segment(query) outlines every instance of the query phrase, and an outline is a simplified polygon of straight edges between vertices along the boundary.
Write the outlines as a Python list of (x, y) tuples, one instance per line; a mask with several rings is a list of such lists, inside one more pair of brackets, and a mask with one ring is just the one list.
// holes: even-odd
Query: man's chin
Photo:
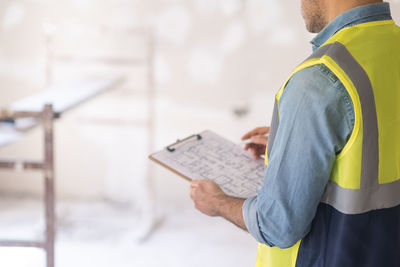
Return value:
[(306, 28), (308, 32), (313, 33), (318, 33), (322, 31), (326, 25), (324, 22), (324, 24), (322, 23), (313, 23), (307, 24), (306, 22)]

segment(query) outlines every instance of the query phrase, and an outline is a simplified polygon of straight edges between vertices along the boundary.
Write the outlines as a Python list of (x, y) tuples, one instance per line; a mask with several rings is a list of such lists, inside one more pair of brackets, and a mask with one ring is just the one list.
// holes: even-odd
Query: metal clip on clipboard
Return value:
[(166, 149), (170, 152), (174, 152), (175, 150), (176, 149), (172, 147), (175, 146), (181, 143), (189, 140), (195, 137), (198, 139), (196, 140), (201, 140), (202, 138), (200, 134), (195, 134), (193, 135), (192, 135), (188, 137), (181, 140), (179, 139), (174, 143), (166, 147)]

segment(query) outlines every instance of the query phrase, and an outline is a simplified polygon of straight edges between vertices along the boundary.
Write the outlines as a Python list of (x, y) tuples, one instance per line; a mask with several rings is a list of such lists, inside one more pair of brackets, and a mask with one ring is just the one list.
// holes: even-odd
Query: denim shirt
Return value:
[[(351, 99), (343, 85), (333, 73), (324, 65), (316, 65), (297, 72), (291, 79), (286, 86), (279, 103), (280, 123), (266, 169), (263, 186), (259, 190), (257, 195), (246, 200), (242, 206), (244, 221), (249, 232), (258, 242), (271, 246), (277, 246), (281, 248), (291, 247), (308, 233), (319, 203), (329, 179), (332, 167), (338, 154), (342, 150), (351, 134), (354, 124), (354, 111)], [(391, 19), (389, 3), (376, 3), (354, 8), (338, 16), (311, 41), (314, 51), (332, 36), (343, 28), (366, 22)]]

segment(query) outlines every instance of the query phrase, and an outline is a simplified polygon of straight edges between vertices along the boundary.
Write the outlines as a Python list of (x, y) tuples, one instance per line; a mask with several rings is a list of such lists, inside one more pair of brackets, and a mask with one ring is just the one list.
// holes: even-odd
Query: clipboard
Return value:
[(172, 172), (189, 181), (196, 179), (204, 179), (211, 180), (217, 183), (226, 194), (233, 196), (247, 198), (256, 195), (258, 189), (262, 186), (265, 166), (263, 159), (255, 160), (248, 151), (244, 151), (242, 147), (211, 131), (207, 130), (200, 133), (191, 135), (174, 143), (167, 146), (162, 150), (149, 155), (149, 159), (164, 167)]
[[(189, 182), (193, 180), (189, 177), (181, 173), (177, 170), (169, 166), (165, 163), (157, 159), (156, 156), (159, 152), (157, 152), (150, 155), (149, 154), (149, 159), (157, 163), (167, 169), (180, 176)], [(177, 149), (173, 147), (181, 143), (189, 140), (195, 138), (198, 140), (202, 140), (201, 133), (199, 134), (195, 134), (187, 137), (181, 140), (179, 139), (174, 143), (167, 146), (167, 147), (164, 148), (171, 153), (175, 151)]]

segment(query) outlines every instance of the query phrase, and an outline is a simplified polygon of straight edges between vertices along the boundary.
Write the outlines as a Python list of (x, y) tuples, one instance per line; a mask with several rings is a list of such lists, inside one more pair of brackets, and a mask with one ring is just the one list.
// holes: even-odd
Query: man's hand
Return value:
[(228, 197), (220, 188), (216, 183), (208, 180), (195, 180), (191, 182), (190, 189), (190, 196), (194, 203), (196, 209), (209, 216), (221, 216), (219, 209), (222, 201)]
[(268, 136), (270, 129), (270, 127), (257, 127), (244, 135), (241, 139), (244, 141), (245, 140), (250, 139), (251, 143), (245, 145), (244, 149), (246, 150), (250, 149), (254, 158), (259, 159), (261, 155), (265, 155), (266, 146), (268, 142)]
[(236, 225), (241, 228), (247, 231), (243, 217), (242, 212), (242, 207), (245, 199), (231, 197), (225, 194), (215, 182), (207, 180), (193, 180), (190, 185), (190, 196), (194, 203), (196, 209), (205, 214), (209, 216), (219, 216), (223, 217)]

